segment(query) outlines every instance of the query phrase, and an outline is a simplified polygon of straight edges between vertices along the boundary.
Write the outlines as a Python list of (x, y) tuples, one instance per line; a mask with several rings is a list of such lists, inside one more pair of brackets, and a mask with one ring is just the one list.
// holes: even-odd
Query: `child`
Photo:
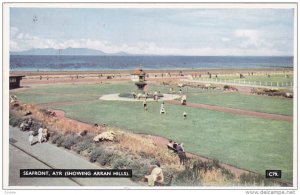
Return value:
[(165, 114), (164, 102), (162, 102), (160, 110), (160, 114)]
[(187, 117), (187, 114), (184, 110), (183, 115), (184, 119), (188, 118)]
[(147, 111), (147, 104), (146, 97), (143, 102), (143, 106), (145, 111)]
[(38, 131), (38, 139), (39, 143), (42, 143), (43, 139), (42, 140), (43, 136), (43, 128), (39, 128)]
[(32, 145), (34, 136), (33, 135), (33, 131), (29, 131), (29, 139), (30, 147)]

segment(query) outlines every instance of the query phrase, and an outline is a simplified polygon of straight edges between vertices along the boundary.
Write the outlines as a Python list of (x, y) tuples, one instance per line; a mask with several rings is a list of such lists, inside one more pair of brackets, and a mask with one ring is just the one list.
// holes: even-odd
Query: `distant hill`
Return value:
[(10, 55), (119, 55), (121, 56), (128, 55), (127, 53), (123, 52), (116, 53), (110, 54), (103, 52), (99, 50), (90, 49), (84, 48), (72, 48), (60, 49), (46, 48), (44, 49), (33, 49), (25, 51), (17, 52), (10, 52)]

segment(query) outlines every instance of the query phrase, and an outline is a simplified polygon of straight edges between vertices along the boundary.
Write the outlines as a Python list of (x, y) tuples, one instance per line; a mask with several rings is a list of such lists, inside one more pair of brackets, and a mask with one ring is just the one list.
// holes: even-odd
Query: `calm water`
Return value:
[(54, 56), (34, 56), (10, 55), (10, 66), (11, 70), (26, 70), (30, 71), (43, 70), (51, 70), (55, 71), (64, 70), (121, 70), (134, 69), (142, 64), (142, 69), (194, 69), (213, 68), (217, 69), (220, 68), (224, 69), (237, 68), (265, 68), (288, 67), (293, 67), (293, 56), (281, 57), (246, 57), (202, 56), (64, 56), (60, 55)]

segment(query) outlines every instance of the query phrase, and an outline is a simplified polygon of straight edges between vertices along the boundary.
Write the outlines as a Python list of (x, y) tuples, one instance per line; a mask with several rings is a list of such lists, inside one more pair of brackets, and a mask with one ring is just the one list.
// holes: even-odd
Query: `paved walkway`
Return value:
[[(144, 99), (145, 98), (138, 99), (122, 97), (121, 96), (120, 98), (118, 93), (116, 94), (112, 94), (104, 95), (99, 98), (100, 100), (121, 101), (143, 101)], [(181, 97), (180, 95), (172, 94), (163, 94), (164, 97), (158, 99), (158, 101), (167, 101), (176, 99)], [(147, 98), (147, 101), (156, 101), (152, 99), (154, 98)]]
[[(199, 108), (217, 111), (222, 112), (232, 113), (234, 114), (243, 115), (260, 118), (275, 120), (280, 120), (289, 122), (293, 122), (293, 117), (291, 116), (282, 115), (266, 113), (258, 112), (254, 111), (244, 110), (232, 108), (218, 106), (205, 104), (189, 103), (188, 102), (186, 106), (195, 108)], [(177, 105), (181, 105), (181, 102), (173, 100), (167, 102), (173, 104)]]
[(132, 186), (138, 186), (138, 184), (133, 182), (129, 179), (125, 178), (19, 178), (20, 169), (31, 169), (29, 168), (43, 169), (47, 168), (52, 169), (102, 169), (98, 166), (69, 151), (59, 148), (54, 145), (48, 143), (36, 144), (30, 146), (28, 139), (28, 132), (21, 132), (18, 128), (10, 127), (10, 144), (9, 148), (10, 152), (9, 177), (9, 185), (12, 186), (103, 186), (107, 187), (112, 186), (117, 186), (121, 188)]

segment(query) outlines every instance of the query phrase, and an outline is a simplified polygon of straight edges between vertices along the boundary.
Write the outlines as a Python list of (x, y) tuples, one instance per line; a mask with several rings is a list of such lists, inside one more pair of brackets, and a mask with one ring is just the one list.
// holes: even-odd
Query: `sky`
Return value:
[(209, 56), (288, 56), (293, 55), (294, 33), (294, 9), (198, 9), (176, 9), (172, 8), (150, 9), (140, 9), (76, 8), (10, 8), (10, 51), (23, 51), (35, 48), (47, 48), (64, 49), (70, 47), (96, 49), (108, 53), (126, 52), (130, 54), (161, 55), (186, 55)]

